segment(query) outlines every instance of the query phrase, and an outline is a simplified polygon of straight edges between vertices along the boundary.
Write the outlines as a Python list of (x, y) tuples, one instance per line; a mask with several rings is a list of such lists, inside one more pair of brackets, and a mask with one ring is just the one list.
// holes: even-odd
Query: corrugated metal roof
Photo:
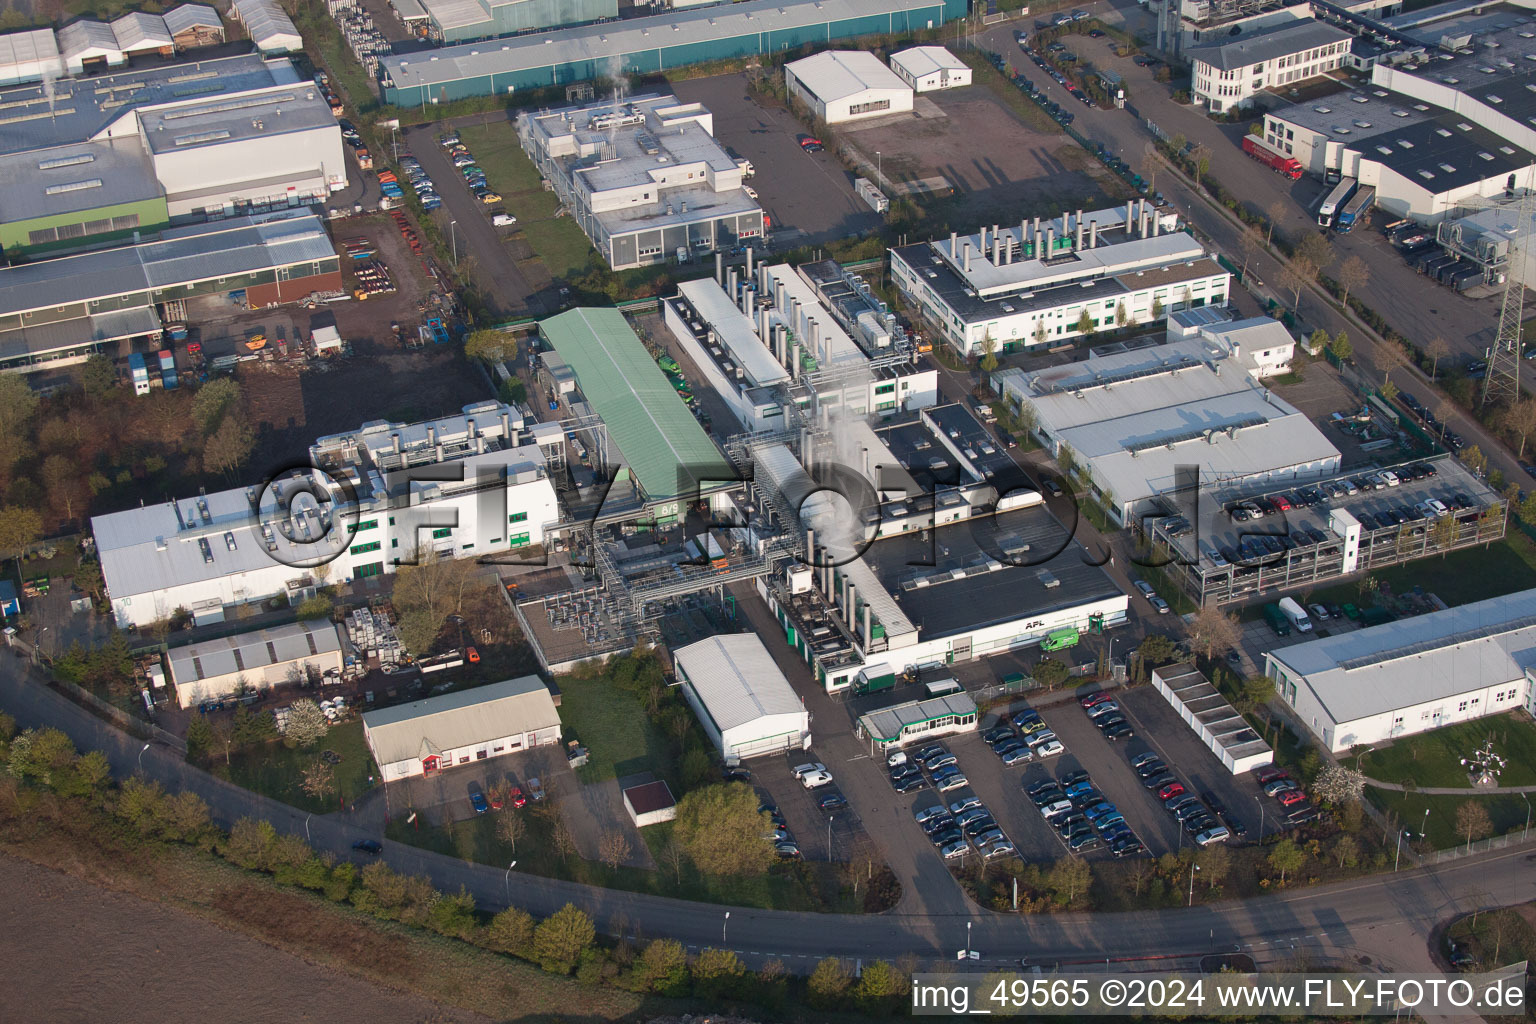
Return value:
[(595, 62), (601, 70), (613, 57), (665, 48), (692, 47), (743, 36), (782, 31), (852, 19), (928, 10), (936, 12), (935, 25), (944, 22), (943, 0), (749, 0), (739, 3), (720, 5), (504, 39), (479, 42), (384, 58), (382, 64), (396, 88), (408, 89), (570, 63)]
[(1453, 696), (1472, 689), (1522, 679), (1527, 668), (1536, 665), (1536, 591), (1532, 589), (1277, 649), (1266, 655), (1303, 681), (1337, 725)]
[(580, 307), (540, 322), (540, 332), (574, 371), (582, 393), (608, 427), (610, 435), (649, 501), (695, 497), (701, 485), (732, 478), (726, 459), (697, 422), (619, 311), (609, 308)]
[(260, 670), (302, 661), (316, 656), (342, 652), (342, 645), (337, 626), (325, 620), (307, 620), (171, 649), (167, 655), (173, 682), (178, 685), (249, 671), (260, 678)]
[(0, 79), (14, 80), (22, 78), (36, 78), (44, 65), (56, 73), (61, 71), (58, 46), (53, 29), (44, 28), (10, 33), (0, 35)]
[(930, 45), (928, 46), (915, 46), (892, 54), (890, 58), (892, 64), (899, 65), (916, 79), (943, 69), (969, 69), (967, 65), (944, 47)]
[(273, 0), (235, 0), (231, 7), (232, 11), (245, 27), (249, 36), (262, 52), (292, 51), (302, 49), (303, 41), (291, 19)]
[(877, 740), (890, 741), (898, 737), (905, 726), (947, 717), (960, 717), (977, 714), (977, 708), (973, 699), (967, 693), (958, 693), (904, 704), (877, 710), (861, 716), (859, 723), (866, 733)]
[(150, 48), (170, 47), (174, 41), (163, 17), (140, 11), (134, 11), (125, 14), (111, 22), (111, 28), (119, 47), (126, 52)]
[(1242, 69), (1277, 58), (1353, 38), (1351, 34), (1327, 22), (1309, 19), (1299, 20), (1228, 42), (1190, 48), (1185, 55), (1192, 61), (1203, 62), (1219, 70)]
[(370, 712), (362, 716), (369, 744), (380, 766), (424, 757), (510, 735), (559, 727), (560, 718), (548, 689), (539, 677), (530, 675)]
[(65, 59), (80, 59), (104, 56), (112, 60), (121, 60), (122, 54), (115, 35), (110, 25), (89, 19), (85, 19), (71, 23), (58, 31), (57, 36), (60, 49)]
[(218, 28), (222, 32), (223, 26), (217, 12), (213, 7), (194, 3), (185, 3), (166, 11), (163, 18), (168, 30), (174, 35), (196, 27)]
[(695, 692), (722, 733), (770, 716), (804, 714), (805, 708), (761, 640), (754, 634), (717, 635), (673, 651), (674, 657)]
[(422, 0), (423, 7), (441, 30), (446, 31), (472, 27), (490, 22), (492, 18), (478, 0)]
[(323, 221), (306, 212), (296, 216), (239, 218), (164, 232), (158, 241), (0, 268), (0, 315), (87, 301), (336, 258)]
[(806, 88), (823, 102), (833, 102), (878, 89), (909, 92), (911, 87), (870, 52), (855, 51), (825, 51), (789, 63), (784, 67)]

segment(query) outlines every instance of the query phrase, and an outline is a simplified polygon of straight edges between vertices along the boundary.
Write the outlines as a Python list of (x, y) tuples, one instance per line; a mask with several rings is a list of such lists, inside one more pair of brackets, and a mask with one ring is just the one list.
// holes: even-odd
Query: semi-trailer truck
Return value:
[(1340, 210), (1347, 204), (1357, 187), (1357, 179), (1350, 177), (1344, 177), (1325, 198), (1319, 208), (1317, 220), (1321, 227), (1331, 227)]
[(1292, 180), (1298, 180), (1302, 173), (1302, 166), (1298, 160), (1271, 149), (1260, 137), (1249, 135), (1244, 137), (1243, 148), (1248, 155)]
[(1370, 186), (1360, 186), (1339, 212), (1334, 227), (1339, 232), (1348, 233), (1356, 223), (1365, 220), (1374, 203), (1375, 189)]

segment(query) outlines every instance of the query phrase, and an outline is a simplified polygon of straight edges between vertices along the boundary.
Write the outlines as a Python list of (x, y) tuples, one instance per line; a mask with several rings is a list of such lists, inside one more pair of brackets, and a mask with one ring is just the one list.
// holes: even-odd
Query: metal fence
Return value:
[(1530, 828), (1526, 827), (1503, 835), (1475, 841), (1469, 844), (1464, 842), (1452, 848), (1435, 851), (1422, 857), (1422, 862), (1428, 864), (1438, 864), (1485, 852), (1519, 845), (1528, 841)]

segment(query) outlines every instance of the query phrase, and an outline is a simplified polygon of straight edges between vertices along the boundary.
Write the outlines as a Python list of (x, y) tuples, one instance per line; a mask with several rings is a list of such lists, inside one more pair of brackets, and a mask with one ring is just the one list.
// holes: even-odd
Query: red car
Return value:
[(1112, 699), (1111, 694), (1101, 691), (1081, 698), (1080, 702), (1081, 706), (1085, 709), (1091, 708)]
[(804, 136), (799, 139), (799, 144), (804, 151), (808, 153), (824, 152), (824, 143), (818, 138), (810, 136)]
[(1255, 775), (1256, 781), (1262, 786), (1274, 781), (1289, 777), (1288, 770), (1274, 765), (1268, 765), (1258, 769)]
[(1287, 511), (1291, 509), (1292, 505), (1286, 496), (1282, 495), (1277, 495), (1269, 499), (1271, 502), (1279, 511)]
[(1281, 792), (1276, 798), (1281, 805), (1288, 807), (1306, 800), (1306, 796), (1304, 792), (1298, 789)]
[(468, 646), (465, 653), (468, 661), (471, 663), (478, 663), (480, 660), (480, 656), (475, 646)]
[(519, 787), (513, 786), (508, 792), (507, 798), (513, 808), (523, 808), (527, 803), (527, 799)]
[(1158, 794), (1159, 798), (1165, 801), (1175, 796), (1181, 795), (1185, 793), (1185, 789), (1181, 783), (1175, 782), (1167, 785), (1158, 790)]
[(492, 809), (498, 811), (502, 809), (504, 805), (502, 796), (499, 792), (493, 789), (489, 795), (489, 801)]

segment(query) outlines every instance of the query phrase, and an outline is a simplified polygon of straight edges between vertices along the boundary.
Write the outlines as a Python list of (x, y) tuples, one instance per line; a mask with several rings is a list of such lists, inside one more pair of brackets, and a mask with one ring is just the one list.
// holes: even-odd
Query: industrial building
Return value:
[(347, 184), (339, 126), (313, 83), (300, 79), (290, 62), (246, 54), (202, 62), (167, 65), (0, 89), (0, 105), (15, 112), (0, 139), (0, 159), (5, 165), (0, 187), (0, 247), (34, 252), (142, 236), (172, 221), (232, 216), (320, 201)]
[(1154, 668), (1151, 674), (1152, 686), (1169, 704), (1180, 718), (1216, 756), (1231, 774), (1238, 775), (1273, 763), (1273, 750), (1246, 720), (1199, 670), (1188, 662)]
[(708, 735), (728, 765), (754, 757), (811, 747), (809, 714), (761, 640), (753, 633), (716, 635), (673, 651), (676, 675), (684, 695)]
[(889, 59), (890, 69), (917, 93), (962, 87), (972, 84), (972, 69), (943, 46), (927, 45), (913, 47), (893, 53)]
[(619, 16), (617, 0), (418, 0), (426, 16), (429, 37), (441, 43), (451, 44), (564, 26), (613, 20)]
[(303, 51), (303, 39), (291, 19), (275, 0), (234, 0), (230, 7), (230, 13), (242, 26), (259, 52), (265, 55), (284, 54)]
[(58, 44), (66, 75), (74, 75), (123, 65), (127, 60), (110, 25), (90, 19), (80, 19), (65, 26), (57, 32)]
[(517, 119), (518, 138), (526, 152), (609, 265), (616, 271), (674, 260), (685, 263), (700, 255), (761, 239), (764, 232), (764, 213), (743, 188), (742, 169), (713, 136), (713, 117), (700, 103), (678, 103), (673, 96), (638, 96), (627, 101), (520, 114)]
[(175, 41), (163, 17), (141, 11), (131, 11), (122, 15), (110, 23), (119, 50), (126, 59), (148, 56), (171, 57), (175, 51)]
[(385, 783), (508, 756), (541, 746), (557, 745), (561, 737), (561, 724), (555, 699), (538, 676), (526, 676), (363, 713), (364, 736)]
[(1536, 641), (1536, 591), (1529, 590), (1275, 649), (1265, 654), (1265, 673), (1275, 681), (1277, 693), (1330, 751), (1341, 754), (1358, 745), (1372, 745), (1462, 722), (1519, 709), (1536, 714), (1529, 654)]
[(315, 683), (328, 674), (339, 677), (345, 662), (344, 645), (336, 624), (316, 619), (281, 625), (169, 649), (165, 658), (180, 708), (192, 708), (202, 701), (223, 699), (244, 691), (259, 691), (286, 684)]
[(1511, 198), (1482, 209), (1460, 212), (1453, 210), (1436, 227), (1436, 240), (1447, 253), (1483, 270), (1483, 281), (1490, 284), (1501, 284), (1511, 277), (1528, 288), (1536, 286), (1536, 267), (1529, 258), (1532, 244), (1536, 241), (1536, 209), (1521, 215), (1520, 198)]
[(1231, 39), (1187, 48), (1184, 54), (1192, 69), (1192, 94), (1194, 102), (1217, 114), (1249, 107), (1260, 92), (1283, 89), (1343, 67), (1352, 44), (1353, 35), (1328, 23), (1312, 20), (1295, 20)]
[[(1506, 132), (1504, 125), (1467, 116), (1458, 109), (1439, 108), (1415, 96), (1375, 85), (1269, 111), (1264, 118), (1265, 141), (1274, 149), (1298, 160), (1305, 170), (1320, 177), (1351, 177), (1375, 189), (1375, 205), (1393, 216), (1435, 225), (1471, 199), (1536, 186), (1536, 132), (1528, 128)], [(1459, 95), (1442, 86), (1433, 90), (1442, 100)], [(1398, 83), (1407, 80), (1395, 71), (1378, 67), (1373, 76), (1386, 69)], [(1510, 103), (1519, 99), (1512, 90)]]
[(225, 28), (215, 8), (201, 3), (183, 3), (166, 11), (163, 18), (176, 51), (181, 52), (219, 44), (226, 40)]
[(859, 718), (856, 736), (871, 742), (871, 755), (878, 755), (913, 740), (930, 741), (938, 737), (976, 731), (979, 712), (974, 700), (967, 694), (962, 692), (924, 700), (909, 702), (866, 713)]
[(913, 107), (913, 87), (886, 66), (871, 52), (860, 50), (828, 50), (784, 65), (785, 84), (788, 93), (806, 105), (816, 119), (829, 125), (911, 111)]
[(33, 82), (56, 78), (64, 74), (64, 66), (54, 31), (48, 27), (0, 34), (0, 86)]
[(381, 89), (384, 102), (405, 107), (447, 102), (471, 96), (499, 95), (614, 76), (659, 74), (671, 68), (703, 62), (772, 54), (874, 34), (893, 34), (938, 28), (968, 13), (963, 0), (746, 0), (740, 3), (677, 11), (508, 38), (494, 43), (466, 43), (431, 51), (388, 56), (381, 61)]
[(1189, 469), (1196, 468), (1200, 485), (1253, 488), (1304, 483), (1337, 473), (1342, 456), (1306, 415), (1255, 382), (1229, 351), (1193, 338), (1150, 347), (1090, 354), (1089, 359), (1031, 372), (1010, 368), (994, 373), (993, 384), (1003, 401), (1033, 423), (1033, 434), (1054, 457), (1066, 453), (1094, 499), (1121, 525), (1156, 506), (1157, 496), (1189, 490), (1197, 485)]
[(1169, 314), (1167, 337), (1169, 341), (1199, 339), (1230, 356), (1256, 381), (1290, 372), (1296, 342), (1286, 327), (1278, 321), (1266, 316), (1233, 320), (1228, 310), (1208, 306)]
[(1282, 0), (1166, 0), (1155, 8), (1157, 19), (1157, 48), (1175, 57), (1182, 57), (1186, 50), (1192, 47), (1249, 35), (1312, 18), (1311, 8), (1305, 4), (1289, 4)]
[(615, 483), (603, 502), (606, 515), (625, 507), (663, 527), (678, 520), (683, 504), (707, 494), (713, 482), (735, 479), (735, 470), (694, 418), (619, 311), (611, 308), (579, 307), (540, 322), (540, 334), (574, 373), (576, 387), (605, 429), (623, 464), (606, 467)]
[(281, 595), (296, 603), (324, 582), (339, 584), (392, 572), (400, 564), (433, 557), (452, 558), (517, 553), (544, 543), (545, 529), (560, 518), (556, 498), (546, 470), (546, 452), (526, 434), (521, 414), (495, 401), (468, 406), (458, 415), (408, 425), (376, 420), (352, 432), (319, 439), (309, 452), (313, 470), (289, 472), (264, 488), (239, 488), (93, 517), (92, 526), (115, 619), (121, 627), (141, 626), (185, 609), (200, 621), (220, 621), (226, 606), (250, 604)]
[(1124, 206), (1088, 213), (1063, 213), (1059, 220), (1032, 219), (1015, 226), (991, 226), (973, 234), (891, 248), (892, 275), (900, 291), (921, 310), (928, 325), (963, 358), (979, 354), (988, 342), (999, 352), (1049, 348), (1093, 332), (1157, 320), (1184, 308), (1227, 305), (1230, 276), (1199, 242), (1178, 227), (1178, 214), (1170, 209), (1154, 209), (1144, 200), (1131, 200)]
[(47, 363), (80, 362), (97, 350), (116, 355), (117, 346), (140, 338), (159, 339), (161, 302), (243, 289), (252, 308), (295, 301), (318, 292), (339, 291), (341, 284), (339, 261), (323, 221), (308, 212), (297, 210), (168, 229), (155, 241), (0, 268), (0, 370), (23, 370)]

